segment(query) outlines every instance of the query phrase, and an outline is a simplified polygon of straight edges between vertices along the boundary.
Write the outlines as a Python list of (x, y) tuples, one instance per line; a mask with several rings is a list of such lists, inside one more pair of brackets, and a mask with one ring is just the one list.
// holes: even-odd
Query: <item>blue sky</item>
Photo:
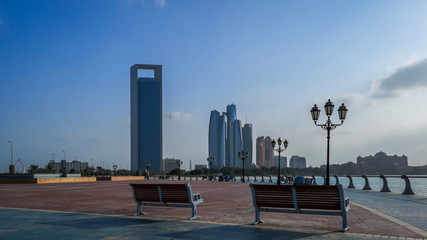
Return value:
[[(207, 139), (210, 110), (225, 111), (227, 104), (236, 103), (238, 118), (254, 124), (254, 137), (265, 136), (288, 138), (289, 146), (285, 156), (298, 155), (306, 157), (308, 165), (318, 166), (326, 162), (326, 132), (313, 125), (309, 111), (314, 103), (321, 105), (330, 97), (337, 107), (342, 101), (349, 107), (348, 118), (344, 124), (332, 132), (331, 147), (331, 163), (356, 162), (356, 157), (370, 155), (382, 150), (389, 154), (407, 155), (411, 165), (427, 165), (427, 129), (425, 103), (427, 99), (427, 1), (182, 1), (160, 0), (63, 1), (18, 1), (7, 0), (0, 3), (0, 172), (6, 171), (10, 160), (10, 140), (14, 140), (14, 162), (20, 157), (26, 166), (34, 163), (44, 167), (51, 157), (50, 153), (56, 153), (56, 160), (63, 159), (62, 150), (67, 151), (67, 161), (76, 158), (83, 161), (93, 158), (96, 165), (117, 163), (123, 168), (129, 167), (130, 131), (129, 125), (130, 93), (129, 67), (135, 63), (163, 65), (164, 157), (181, 158), (188, 170), (190, 158), (194, 164), (205, 163), (207, 155)], [(326, 119), (322, 110), (320, 123)], [(332, 118), (338, 121), (336, 112)]]

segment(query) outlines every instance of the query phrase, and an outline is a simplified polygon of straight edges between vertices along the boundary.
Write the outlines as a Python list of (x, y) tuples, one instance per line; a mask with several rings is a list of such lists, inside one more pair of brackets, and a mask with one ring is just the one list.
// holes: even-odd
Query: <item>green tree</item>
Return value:
[(30, 173), (34, 174), (38, 168), (38, 165), (33, 164), (32, 166), (31, 164), (28, 170)]

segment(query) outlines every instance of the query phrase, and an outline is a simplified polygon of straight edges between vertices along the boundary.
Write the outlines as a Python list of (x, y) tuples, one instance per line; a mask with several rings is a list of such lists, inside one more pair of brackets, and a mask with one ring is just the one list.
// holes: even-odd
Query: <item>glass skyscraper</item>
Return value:
[[(237, 119), (236, 105), (232, 104), (227, 106), (227, 112), (220, 113), (216, 110), (211, 111), (209, 126), (209, 135), (208, 139), (209, 157), (215, 157), (215, 167), (219, 169), (223, 167), (242, 167), (242, 162), (238, 157), (237, 153), (243, 150), (249, 152), (249, 158), (245, 162), (245, 167), (251, 165), (252, 161), (252, 124), (245, 124), (246, 130), (243, 130), (241, 121)], [(246, 143), (248, 150), (244, 149)], [(244, 139), (246, 135), (246, 141)]]
[(238, 153), (234, 151), (234, 122), (237, 118), (237, 115), (236, 106), (233, 104), (229, 105), (227, 105), (227, 114), (226, 112), (227, 120), (227, 150), (226, 148), (227, 153), (226, 166), (233, 167), (234, 167), (234, 159)]
[[(135, 171), (139, 170), (144, 172), (146, 163), (151, 163), (150, 171), (162, 172), (163, 168), (162, 159), (162, 65), (156, 65), (134, 64), (130, 69), (131, 95), (131, 170)], [(154, 71), (154, 78), (150, 77), (139, 77), (137, 71), (141, 69)]]
[(249, 167), (252, 163), (253, 155), (253, 125), (251, 124), (245, 123), (243, 129), (242, 128), (243, 144), (243, 150), (246, 152), (248, 152), (248, 157), (245, 161), (245, 168)]
[(214, 110), (211, 113), (209, 127), (209, 156), (215, 158), (215, 164), (212, 166), (219, 169), (225, 166), (226, 152), (226, 121), (225, 114), (220, 114), (218, 111)]
[(233, 122), (234, 124), (233, 123), (234, 138), (233, 136), (234, 141), (233, 148), (234, 154), (232, 159), (232, 163), (233, 163), (232, 167), (237, 167), (242, 168), (242, 161), (238, 156), (238, 152), (241, 152), (243, 149), (242, 134), (242, 130), (241, 121), (237, 119)]

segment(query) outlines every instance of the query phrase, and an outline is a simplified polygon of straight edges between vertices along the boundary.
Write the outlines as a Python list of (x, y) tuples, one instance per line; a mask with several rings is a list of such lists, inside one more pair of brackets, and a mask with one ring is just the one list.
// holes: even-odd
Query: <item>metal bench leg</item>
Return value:
[(199, 216), (197, 216), (197, 210), (196, 205), (192, 205), (192, 216), (187, 220), (193, 220), (202, 218)]
[(347, 231), (349, 228), (347, 225), (347, 212), (343, 212), (342, 214), (342, 218), (343, 226), (341, 230), (339, 231), (343, 232)]
[(133, 214), (133, 216), (144, 215), (148, 214), (147, 213), (142, 211), (141, 204), (139, 201), (137, 204), (137, 209), (136, 213)]
[(256, 207), (255, 210), (255, 221), (251, 224), (254, 225), (255, 225), (259, 223), (263, 223), (263, 222), (260, 218), (260, 213), (259, 208)]

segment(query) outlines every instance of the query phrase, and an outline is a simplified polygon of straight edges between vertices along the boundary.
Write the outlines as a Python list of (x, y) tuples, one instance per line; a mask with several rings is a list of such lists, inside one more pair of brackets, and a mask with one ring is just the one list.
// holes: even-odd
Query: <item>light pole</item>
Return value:
[(11, 144), (11, 161), (10, 165), (13, 165), (13, 142), (14, 141), (10, 140), (7, 142)]
[(277, 151), (279, 153), (278, 166), (278, 172), (277, 181), (277, 185), (279, 185), (281, 184), (280, 173), (281, 169), (280, 162), (280, 156), (281, 152), (286, 150), (288, 145), (288, 142), (285, 138), (285, 141), (283, 143), (283, 150), (281, 147), (282, 143), (282, 139), (280, 136), (277, 141), (278, 147), (278, 149), (275, 149), (276, 142), (273, 138), (273, 141), (271, 142), (273, 150)]
[(181, 160), (177, 160), (176, 162), (179, 168), (178, 175), (178, 180), (181, 180), (181, 173), (180, 168), (183, 163)]
[(341, 123), (339, 124), (333, 124), (330, 119), (330, 115), (331, 116), (333, 112), (334, 106), (333, 101), (332, 103), (330, 99), (328, 99), (324, 106), (326, 115), (327, 115), (327, 120), (325, 124), (317, 124), (317, 120), (319, 119), (320, 112), (321, 110), (317, 107), (316, 103), (314, 106), (311, 110), (310, 113), (311, 111), (312, 118), (316, 126), (320, 126), (323, 129), (327, 131), (327, 157), (326, 176), (325, 185), (330, 185), (329, 168), (329, 163), (330, 141), (330, 131), (335, 129), (337, 126), (341, 126), (345, 120), (346, 116), (348, 110), (344, 104), (344, 103), (337, 109)]
[(149, 179), (149, 174), (150, 176), (149, 168), (150, 170), (151, 164), (150, 163), (146, 163), (145, 166), (146, 166), (147, 174), (147, 179)]
[(64, 153), (64, 160), (66, 160), (66, 151), (65, 150), (61, 151)]
[(215, 158), (213, 157), (208, 157), (207, 160), (209, 164), (209, 180), (212, 181), (212, 177), (211, 172), (212, 166), (215, 161)]
[(11, 162), (9, 168), (9, 174), (14, 174), (15, 172), (15, 166), (13, 164), (13, 142), (14, 141), (10, 140), (7, 142), (11, 144)]
[(244, 169), (245, 161), (248, 157), (248, 152), (246, 152), (242, 150), (241, 152), (238, 152), (238, 157), (242, 160), (243, 176), (242, 182), (245, 182)]

